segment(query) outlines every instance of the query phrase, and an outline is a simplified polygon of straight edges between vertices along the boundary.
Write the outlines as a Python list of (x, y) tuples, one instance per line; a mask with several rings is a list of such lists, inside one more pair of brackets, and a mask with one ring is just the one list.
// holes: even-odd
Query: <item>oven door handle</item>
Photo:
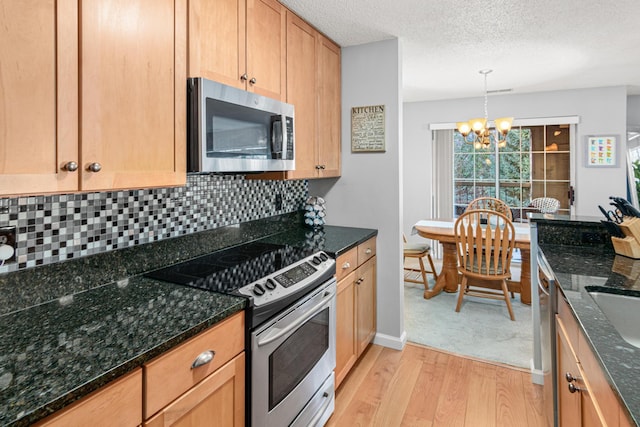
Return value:
[(266, 345), (274, 341), (287, 334), (309, 319), (314, 316), (320, 311), (319, 309), (326, 304), (327, 300), (328, 301), (335, 296), (334, 292), (326, 291), (323, 296), (323, 299), (316, 305), (306, 313), (302, 316), (294, 321), (286, 327), (282, 329), (274, 328), (274, 331), (279, 331), (272, 335), (268, 334), (263, 340), (258, 340), (257, 345), (259, 347)]

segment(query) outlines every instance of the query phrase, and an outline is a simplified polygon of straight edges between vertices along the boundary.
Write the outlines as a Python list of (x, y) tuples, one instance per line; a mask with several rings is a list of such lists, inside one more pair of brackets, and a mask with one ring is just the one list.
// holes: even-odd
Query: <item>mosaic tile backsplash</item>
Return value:
[(187, 184), (183, 187), (37, 196), (30, 196), (0, 199), (0, 226), (16, 226), (16, 248), (15, 259), (0, 266), (0, 273), (4, 273), (132, 246), (159, 240), (296, 211), (302, 208), (308, 195), (308, 181), (275, 181), (246, 179), (244, 175), (209, 175), (195, 174), (187, 176)]

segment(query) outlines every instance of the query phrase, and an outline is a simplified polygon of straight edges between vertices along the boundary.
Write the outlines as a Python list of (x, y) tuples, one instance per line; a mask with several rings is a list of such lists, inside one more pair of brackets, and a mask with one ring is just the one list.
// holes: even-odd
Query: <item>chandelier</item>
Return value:
[(476, 149), (489, 148), (492, 142), (501, 148), (506, 146), (506, 136), (511, 128), (513, 117), (507, 117), (494, 120), (495, 128), (489, 128), (488, 123), (488, 102), (487, 79), (487, 75), (493, 71), (492, 69), (479, 70), (479, 73), (484, 75), (484, 87), (485, 91), (484, 98), (484, 108), (485, 114), (484, 118), (480, 118), (472, 119), (467, 122), (458, 122), (456, 125), (458, 131), (464, 138), (466, 142), (474, 145)]

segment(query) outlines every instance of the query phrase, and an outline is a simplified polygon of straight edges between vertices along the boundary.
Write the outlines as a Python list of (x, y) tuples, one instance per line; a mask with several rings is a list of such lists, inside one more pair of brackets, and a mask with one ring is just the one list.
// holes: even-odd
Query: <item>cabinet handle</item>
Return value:
[(565, 375), (565, 378), (567, 382), (572, 382), (576, 380), (576, 378), (569, 372), (568, 371)]
[(76, 171), (78, 169), (78, 165), (77, 163), (73, 161), (70, 161), (63, 165), (62, 169), (67, 171), (72, 172)]
[(247, 81), (248, 77), (246, 73), (242, 74), (240, 77), (241, 81)]
[(568, 387), (570, 393), (575, 393), (581, 391), (580, 388), (579, 388), (572, 383), (570, 383), (569, 382)]
[(102, 167), (100, 163), (99, 163), (96, 162), (92, 163), (87, 166), (87, 171), (96, 173), (100, 171)]
[(342, 269), (344, 270), (350, 268), (351, 266), (349, 262), (347, 262), (343, 264)]
[(371, 248), (367, 248), (365, 252), (367, 255), (371, 254), (372, 252)]
[(254, 77), (250, 79), (249, 82), (250, 84), (255, 85), (257, 81), (255, 77)]
[(200, 367), (209, 363), (214, 359), (215, 353), (213, 350), (208, 350), (203, 352), (202, 352), (194, 361), (191, 366), (191, 369), (194, 369)]

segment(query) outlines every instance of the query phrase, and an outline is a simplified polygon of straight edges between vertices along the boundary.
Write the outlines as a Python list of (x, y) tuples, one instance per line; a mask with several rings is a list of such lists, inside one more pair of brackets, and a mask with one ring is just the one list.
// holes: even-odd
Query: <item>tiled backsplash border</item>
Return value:
[(20, 197), (0, 199), (0, 226), (16, 226), (16, 260), (0, 265), (0, 274), (145, 243), (291, 212), (301, 209), (308, 194), (308, 181), (275, 181), (246, 179), (244, 175), (218, 175), (188, 174), (186, 186), (182, 187)]

